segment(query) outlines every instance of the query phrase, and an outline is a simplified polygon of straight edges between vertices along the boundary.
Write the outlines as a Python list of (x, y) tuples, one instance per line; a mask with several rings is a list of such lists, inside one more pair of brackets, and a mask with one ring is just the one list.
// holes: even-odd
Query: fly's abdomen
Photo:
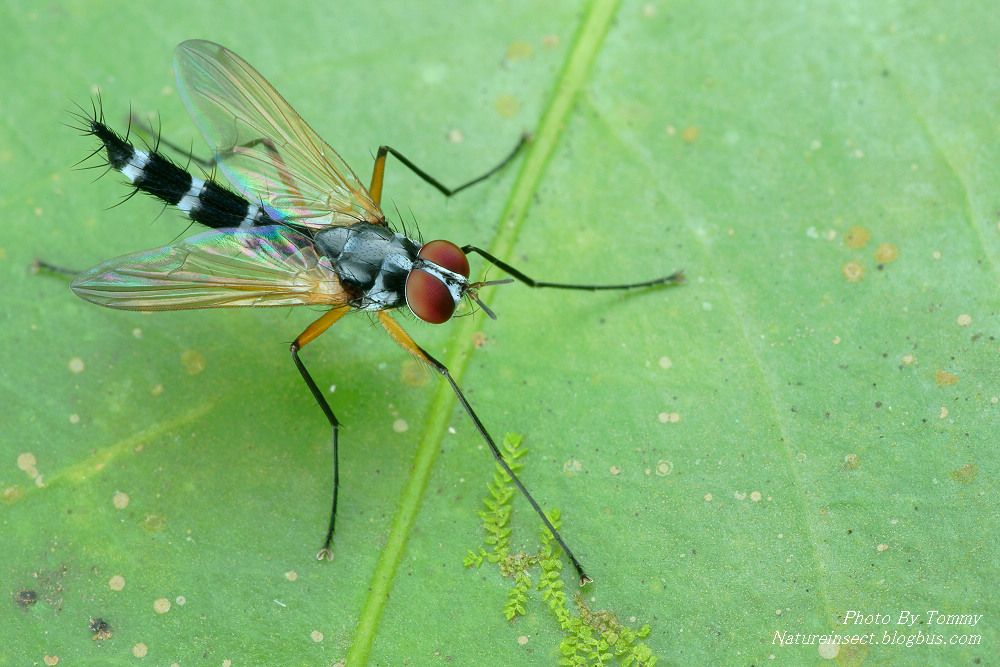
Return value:
[(248, 228), (258, 225), (272, 225), (278, 222), (270, 218), (262, 207), (247, 200), (238, 194), (213, 181), (197, 178), (156, 151), (139, 149), (99, 120), (89, 119), (89, 132), (101, 140), (105, 149), (109, 166), (123, 174), (135, 188), (179, 209), (194, 221), (212, 228)]

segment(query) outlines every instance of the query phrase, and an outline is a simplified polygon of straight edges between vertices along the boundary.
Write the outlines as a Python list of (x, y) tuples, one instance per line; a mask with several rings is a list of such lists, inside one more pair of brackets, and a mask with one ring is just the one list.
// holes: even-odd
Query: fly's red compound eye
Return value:
[[(446, 322), (453, 314), (457, 305), (456, 301), (448, 287), (440, 277), (422, 269), (416, 269), (410, 272), (406, 280), (405, 291), (406, 301), (412, 312), (423, 321), (436, 324)], [(449, 241), (437, 240), (425, 244), (418, 253), (418, 257), (467, 278), (469, 274), (469, 264), (466, 256), (459, 247)]]
[(421, 247), (418, 256), (448, 270), (468, 278), (470, 269), (467, 257), (457, 245), (445, 240), (436, 240), (427, 243)]

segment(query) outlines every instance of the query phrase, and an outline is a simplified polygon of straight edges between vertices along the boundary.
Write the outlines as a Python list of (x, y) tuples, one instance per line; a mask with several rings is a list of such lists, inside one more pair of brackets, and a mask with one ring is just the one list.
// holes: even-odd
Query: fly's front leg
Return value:
[(335, 526), (339, 485), (338, 460), (338, 440), (339, 422), (325, 397), (304, 365), (299, 355), (299, 350), (324, 332), (351, 309), (347, 306), (339, 306), (329, 311), (311, 324), (300, 334), (290, 346), (290, 350), (293, 361), (317, 403), (328, 420), (332, 430), (333, 480), (332, 505), (328, 528), (322, 547), (316, 556), (318, 560), (332, 560), (333, 556), (331, 547)]
[(387, 145), (380, 146), (376, 155), (371, 182), (369, 189), (369, 194), (376, 205), (380, 206), (386, 158), (389, 153), (401, 162), (420, 178), (445, 196), (450, 197), (468, 188), (485, 180), (499, 171), (516, 157), (523, 147), (530, 139), (530, 134), (524, 134), (511, 152), (498, 164), (483, 174), (454, 188), (449, 188), (420, 168), (397, 150)]
[(493, 456), (541, 519), (543, 523), (566, 554), (579, 575), (579, 582), (581, 586), (593, 581), (583, 569), (580, 563), (535, 499), (509, 466), (495, 442), (459, 387), (446, 366), (430, 355), (418, 345), (386, 311), (379, 311), (379, 321), (393, 339), (408, 352), (428, 365), (444, 377), (449, 384), (463, 408), (474, 424), (478, 432), (488, 445)]
[(484, 250), (472, 245), (466, 245), (460, 249), (466, 254), (476, 253), (520, 282), (534, 288), (554, 288), (572, 290), (594, 291), (607, 290), (626, 290), (649, 287), (660, 285), (679, 285), (684, 283), (684, 271), (677, 271), (667, 276), (639, 282), (618, 284), (587, 284), (561, 283), (535, 280), (517, 269)]

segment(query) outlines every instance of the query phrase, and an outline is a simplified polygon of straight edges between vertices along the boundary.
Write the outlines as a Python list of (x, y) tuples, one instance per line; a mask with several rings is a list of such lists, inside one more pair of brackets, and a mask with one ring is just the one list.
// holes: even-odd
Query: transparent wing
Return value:
[(213, 150), (220, 170), (235, 188), (250, 200), (260, 201), (275, 219), (314, 228), (347, 225), (363, 220), (384, 225), (384, 216), (346, 162), (316, 134), (273, 87), (255, 69), (236, 54), (217, 44), (201, 40), (182, 42), (175, 50), (174, 67), (180, 95), (190, 115)]
[(137, 253), (110, 260), (78, 275), (71, 285), (77, 295), (89, 301), (112, 308), (132, 310), (168, 310), (247, 306), (285, 306), (309, 304), (338, 305), (346, 303), (348, 298), (328, 260), (318, 256), (309, 237), (282, 226), (266, 226), (247, 230), (231, 229), (212, 230), (161, 248)]

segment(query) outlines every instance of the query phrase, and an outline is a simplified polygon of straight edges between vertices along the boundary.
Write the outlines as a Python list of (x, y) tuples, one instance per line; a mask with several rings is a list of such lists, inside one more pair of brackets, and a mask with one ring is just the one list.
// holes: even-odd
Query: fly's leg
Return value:
[(172, 151), (198, 165), (208, 172), (216, 168), (224, 155), (236, 153), (241, 149), (249, 149), (262, 144), (280, 163), (280, 153), (269, 138), (263, 137), (252, 140), (246, 143), (232, 147), (211, 158), (203, 158), (194, 154), (193, 148), (185, 148), (174, 142), (163, 137), (159, 129), (155, 129), (150, 122), (133, 112), (130, 116), (129, 123), (129, 129), (136, 129), (146, 142), (152, 143), (154, 150), (158, 150), (160, 145), (166, 146)]
[(311, 324), (297, 337), (290, 347), (292, 359), (314, 398), (326, 417), (332, 429), (333, 485), (332, 505), (327, 533), (322, 547), (316, 556), (318, 560), (332, 560), (333, 556), (331, 547), (335, 526), (339, 485), (338, 462), (338, 437), (339, 423), (328, 402), (299, 357), (299, 350), (320, 335), (342, 317), (351, 309), (347, 306), (339, 306), (329, 311)]
[(494, 458), (527, 500), (569, 559), (578, 573), (581, 587), (593, 580), (583, 570), (580, 563), (529, 491), (512, 470), (490, 434), (468, 401), (445, 365), (430, 355), (417, 344), (387, 312), (381, 310), (378, 314), (380, 322), (396, 343), (419, 360), (427, 364), (444, 377), (449, 384), (463, 408), (488, 446)]
[(279, 151), (270, 138), (264, 137), (257, 138), (243, 144), (236, 145), (221, 151), (211, 158), (207, 159), (195, 155), (191, 149), (185, 149), (170, 140), (163, 138), (159, 132), (154, 130), (148, 122), (133, 113), (130, 118), (130, 128), (134, 126), (144, 133), (155, 138), (154, 145), (154, 150), (158, 149), (160, 145), (164, 145), (179, 155), (184, 155), (190, 161), (198, 165), (205, 171), (210, 173), (216, 169), (223, 160), (229, 156), (246, 152), (261, 145), (272, 157), (273, 163), (283, 183), (290, 193), (297, 193), (297, 189), (284, 162)]
[(31, 266), (32, 273), (38, 273), (39, 271), (43, 271), (70, 276), (78, 275), (79, 271), (52, 264), (44, 260), (35, 258)]
[(454, 188), (449, 188), (420, 168), (397, 150), (387, 145), (380, 146), (376, 156), (369, 191), (372, 201), (380, 207), (386, 157), (391, 154), (425, 182), (432, 186), (446, 197), (450, 197), (468, 188), (485, 180), (499, 171), (515, 158), (524, 146), (531, 138), (529, 134), (524, 134), (511, 152), (495, 166), (483, 174)]
[(663, 277), (650, 280), (632, 283), (605, 285), (561, 283), (535, 280), (484, 250), (472, 245), (467, 245), (461, 248), (465, 254), (476, 253), (517, 280), (533, 288), (555, 288), (559, 289), (592, 291), (607, 290), (628, 290), (663, 285), (681, 285), (684, 281), (684, 275), (682, 270)]

